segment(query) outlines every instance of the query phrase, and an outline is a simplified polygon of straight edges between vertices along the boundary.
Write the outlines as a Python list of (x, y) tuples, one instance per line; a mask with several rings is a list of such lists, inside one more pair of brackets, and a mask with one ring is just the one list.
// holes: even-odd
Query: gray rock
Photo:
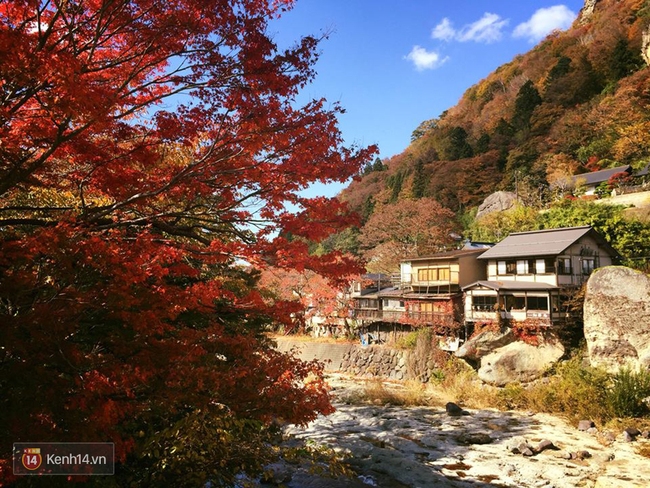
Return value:
[(471, 415), (467, 411), (462, 409), (461, 407), (456, 404), (452, 402), (448, 402), (445, 407), (446, 413), (450, 416), (456, 416)]
[(460, 435), (456, 437), (457, 442), (462, 445), (480, 445), (491, 444), (494, 440), (488, 433), (465, 433)]
[(601, 463), (605, 463), (610, 462), (615, 459), (615, 455), (612, 453), (602, 453), (594, 457), (594, 458), (597, 462)]
[(633, 427), (629, 427), (624, 430), (624, 432), (628, 433), (631, 436), (636, 437), (640, 435), (641, 435), (641, 431), (638, 429)]
[(650, 438), (650, 431), (646, 430), (644, 431), (643, 431), (641, 435), (642, 437), (647, 439)]
[(477, 220), (481, 217), (490, 213), (507, 210), (511, 208), (515, 205), (517, 199), (516, 194), (512, 192), (498, 191), (488, 196), (478, 208), (476, 216)]
[(642, 33), (642, 41), (641, 54), (646, 64), (646, 65), (650, 65), (650, 26)]
[(523, 454), (530, 451), (532, 456), (533, 451), (532, 450), (532, 446), (529, 445), (527, 441), (523, 441), (525, 442), (521, 442), (510, 451), (514, 453), (515, 454)]
[(584, 329), (590, 365), (603, 368), (610, 372), (616, 372), (625, 365), (634, 369), (650, 367), (650, 299), (650, 277), (644, 273), (621, 266), (612, 266), (596, 270), (589, 278), (586, 289), (584, 307)]
[(578, 430), (582, 431), (586, 431), (591, 428), (595, 427), (595, 425), (593, 421), (589, 420), (580, 420), (578, 423)]
[(633, 442), (636, 440), (636, 436), (631, 435), (629, 432), (625, 431), (624, 431), (622, 435), (623, 441), (626, 442)]
[(531, 381), (541, 376), (554, 363), (564, 355), (564, 348), (558, 340), (552, 339), (542, 342), (538, 347), (520, 341), (514, 342), (498, 349), (482, 358), (478, 372), (479, 378), (484, 382), (498, 386), (504, 386), (509, 383)]
[(591, 458), (591, 454), (589, 451), (585, 450), (582, 450), (575, 453), (577, 459), (583, 460), (584, 459)]
[(481, 332), (464, 343), (455, 353), (456, 357), (476, 361), (497, 349), (515, 341), (515, 337), (511, 328), (506, 328), (497, 332), (488, 330)]
[(535, 452), (540, 453), (548, 449), (556, 450), (557, 448), (553, 443), (552, 441), (548, 440), (543, 440), (538, 443), (538, 444), (535, 449)]
[(603, 436), (604, 440), (611, 443), (612, 442), (616, 441), (616, 435), (614, 432), (608, 431), (603, 434)]

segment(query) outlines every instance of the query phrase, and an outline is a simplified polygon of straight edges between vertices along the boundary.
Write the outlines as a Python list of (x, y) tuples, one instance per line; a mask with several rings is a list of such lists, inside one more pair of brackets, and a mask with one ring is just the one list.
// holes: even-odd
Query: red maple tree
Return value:
[[(278, 267), (314, 270), (336, 282), (355, 268), (352, 261), (337, 254), (310, 256), (303, 240), (283, 237), (289, 234), (317, 241), (353, 221), (336, 199), (304, 198), (297, 193), (313, 182), (345, 181), (374, 156), (374, 148), (344, 148), (336, 120), (341, 108), (318, 99), (297, 107), (294, 96), (313, 78), (318, 38), (306, 37), (289, 49), (279, 50), (267, 32), (269, 21), (291, 7), (291, 0), (109, 0), (75, 1), (5, 0), (0, 5), (0, 386), (1, 478), (9, 479), (10, 443), (20, 441), (115, 441), (120, 475), (133, 482), (165, 481), (177, 485), (209, 479), (226, 482), (238, 471), (259, 468), (265, 432), (273, 418), (301, 424), (331, 410), (321, 366), (275, 352), (262, 331), (272, 320), (286, 320), (291, 310), (266, 304), (256, 286), (258, 271), (270, 263)], [(298, 214), (285, 211), (288, 202), (301, 208)]]

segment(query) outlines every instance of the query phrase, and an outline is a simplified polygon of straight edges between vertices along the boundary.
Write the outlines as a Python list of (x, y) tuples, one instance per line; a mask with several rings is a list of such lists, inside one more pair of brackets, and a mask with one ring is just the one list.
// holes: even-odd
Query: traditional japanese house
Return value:
[(567, 302), (574, 292), (584, 283), (595, 268), (614, 264), (618, 259), (618, 253), (608, 244), (606, 240), (589, 226), (514, 233), (482, 254), (478, 259), (487, 263), (487, 280), (478, 280), (462, 288), (465, 293), (464, 308), (465, 322), (471, 324), (488, 323), (502, 319), (548, 326), (561, 323), (568, 318)]
[(404, 303), (405, 313), (403, 322), (419, 325), (433, 325), (451, 330), (462, 324), (462, 287), (478, 280), (486, 278), (485, 264), (476, 259), (485, 251), (485, 247), (474, 248), (470, 247), (406, 260), (401, 263), (401, 278), (402, 296)]
[(380, 292), (388, 290), (394, 290), (393, 282), (390, 275), (376, 273), (372, 274), (364, 274), (360, 279), (353, 282), (350, 297), (352, 300), (352, 317), (363, 322), (383, 321), (382, 306), (382, 301), (384, 298), (380, 297)]

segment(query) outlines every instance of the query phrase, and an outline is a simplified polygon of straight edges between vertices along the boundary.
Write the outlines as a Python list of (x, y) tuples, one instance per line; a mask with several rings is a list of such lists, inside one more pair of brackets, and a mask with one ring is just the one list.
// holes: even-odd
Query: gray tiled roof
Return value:
[(590, 226), (542, 230), (527, 232), (515, 233), (511, 234), (493, 247), (485, 251), (478, 259), (494, 259), (501, 258), (557, 256), (579, 239), (588, 233), (593, 231)]
[(579, 182), (588, 185), (595, 185), (603, 182), (607, 182), (611, 176), (620, 173), (624, 172), (628, 173), (632, 170), (630, 165), (618, 166), (620, 167), (613, 168), (587, 173), (579, 174), (572, 177), (573, 181), (577, 183)]

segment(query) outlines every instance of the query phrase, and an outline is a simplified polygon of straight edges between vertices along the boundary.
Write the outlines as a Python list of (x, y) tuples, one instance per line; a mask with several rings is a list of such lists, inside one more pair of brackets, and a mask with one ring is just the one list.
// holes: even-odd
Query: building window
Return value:
[(543, 259), (539, 259), (535, 260), (535, 272), (538, 274), (551, 274), (555, 272), (555, 263), (553, 258), (545, 258)]
[(557, 270), (558, 274), (567, 275), (568, 275), (572, 274), (571, 259), (569, 258), (558, 258), (557, 265), (558, 265), (558, 269)]
[(582, 261), (582, 272), (584, 275), (588, 275), (592, 273), (594, 269), (595, 264), (595, 260), (592, 258), (583, 258)]
[(529, 264), (527, 260), (518, 260), (516, 264), (516, 270), (518, 275), (522, 275), (529, 274)]
[(548, 309), (548, 297), (541, 297), (527, 296), (527, 310), (545, 311), (549, 310)]
[(450, 277), (450, 272), (449, 268), (428, 268), (424, 269), (418, 269), (418, 281), (424, 282), (431, 281), (449, 281)]
[(505, 303), (507, 311), (514, 310), (523, 310), (525, 307), (525, 297), (523, 296), (505, 295), (506, 302)]
[(517, 262), (513, 260), (511, 261), (497, 261), (497, 275), (512, 275), (517, 274)]
[(477, 311), (494, 311), (497, 301), (497, 296), (489, 296), (473, 295), (472, 298), (472, 310)]

